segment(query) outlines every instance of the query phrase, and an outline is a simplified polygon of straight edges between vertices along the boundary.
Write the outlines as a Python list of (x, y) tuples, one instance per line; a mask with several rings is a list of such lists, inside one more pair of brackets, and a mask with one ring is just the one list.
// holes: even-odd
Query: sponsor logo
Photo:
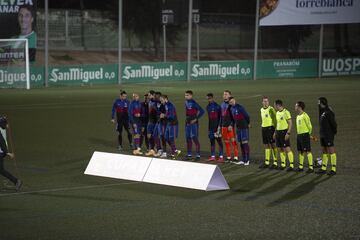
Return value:
[(324, 76), (339, 75), (341, 75), (360, 74), (360, 58), (347, 58), (343, 59), (324, 59), (323, 62), (323, 74)]
[(150, 78), (154, 80), (157, 80), (164, 77), (183, 76), (184, 74), (183, 70), (181, 70), (182, 72), (181, 74), (179, 70), (174, 70), (174, 66), (172, 65), (171, 65), (167, 67), (159, 67), (148, 65), (142, 65), (141, 67), (135, 68), (131, 66), (126, 66), (123, 71), (123, 74), (122, 78), (127, 80), (137, 78)]
[(241, 68), (239, 63), (234, 66), (224, 66), (220, 64), (209, 64), (206, 66), (202, 66), (199, 64), (194, 64), (192, 68), (192, 71), (191, 76), (196, 78), (199, 77), (216, 76), (222, 78), (227, 78), (228, 76), (232, 76), (247, 75), (251, 73), (251, 69), (249, 68)]
[(296, 0), (296, 8), (320, 8), (341, 7), (352, 7), (353, 5), (353, 0)]
[(31, 0), (0, 0), (0, 13), (17, 13), (19, 10), (20, 6), (25, 5), (33, 5), (33, 1)]
[(98, 69), (100, 70), (91, 71), (87, 71), (82, 68), (70, 68), (65, 71), (60, 70), (62, 69), (57, 68), (53, 68), (50, 74), (49, 81), (53, 82), (64, 81), (81, 81), (85, 83), (87, 83), (91, 80), (100, 80), (104, 79), (104, 72), (103, 68)]
[(0, 83), (5, 83), (9, 85), (13, 85), (14, 83), (21, 82), (26, 82), (26, 74), (22, 72), (17, 73), (15, 72), (9, 72), (5, 70), (0, 70)]

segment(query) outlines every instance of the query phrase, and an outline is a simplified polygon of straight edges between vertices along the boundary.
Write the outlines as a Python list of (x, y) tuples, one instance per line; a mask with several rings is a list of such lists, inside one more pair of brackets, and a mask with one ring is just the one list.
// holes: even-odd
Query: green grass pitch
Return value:
[[(171, 101), (175, 103), (180, 120), (180, 135), (177, 142), (179, 148), (184, 149), (183, 103), (185, 90), (192, 89), (198, 102), (205, 107), (206, 103), (205, 93), (213, 92), (220, 103), (223, 90), (230, 89), (241, 104), (245, 106), (251, 115), (251, 147), (252, 163), (248, 168), (225, 164), (220, 167), (232, 189), (228, 191), (208, 192), (83, 175), (83, 173), (94, 150), (116, 152), (116, 136), (110, 117), (112, 103), (118, 94), (119, 86), (72, 87), (24, 90), (0, 90), (0, 114), (5, 114), (10, 118), (17, 159), (18, 173), (10, 159), (4, 165), (24, 181), (22, 192), (16, 193), (0, 175), (0, 239), (197, 239), (360, 239), (360, 166), (359, 155), (360, 133), (360, 109), (359, 104), (360, 82), (358, 77), (340, 78), (242, 81), (182, 82), (147, 84), (129, 84), (120, 87), (130, 93), (134, 92), (143, 93), (151, 88), (169, 95)], [(283, 172), (257, 169), (263, 155), (260, 134), (260, 119), (261, 95), (268, 95), (273, 102), (276, 98), (281, 98), (294, 117), (294, 105), (297, 100), (303, 100), (307, 105), (306, 109), (313, 121), (314, 133), (318, 133), (318, 120), (317, 97), (326, 96), (336, 114), (339, 130), (335, 142), (338, 155), (338, 175), (332, 177)], [(209, 149), (206, 127), (207, 116), (201, 119), (200, 136), (205, 158)], [(320, 156), (319, 142), (312, 142), (314, 157)], [(291, 137), (296, 163), (295, 133)], [(123, 145), (128, 148), (126, 138)]]

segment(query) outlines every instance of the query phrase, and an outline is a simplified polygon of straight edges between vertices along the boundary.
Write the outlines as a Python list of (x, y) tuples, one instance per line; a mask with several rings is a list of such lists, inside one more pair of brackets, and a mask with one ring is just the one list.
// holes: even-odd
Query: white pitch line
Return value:
[[(4, 194), (0, 194), (0, 197), (4, 197), (21, 195), (32, 194), (42, 193), (55, 192), (65, 191), (78, 190), (87, 189), (104, 187), (117, 186), (124, 185), (139, 184), (142, 182), (129, 182), (125, 183), (119, 183), (100, 185), (93, 185), (74, 187), (61, 188), (47, 189), (33, 191), (19, 192)], [(246, 172), (248, 173), (229, 174), (224, 174), (225, 177), (238, 176), (244, 175), (248, 175), (252, 173), (253, 172)]]
[(130, 182), (128, 183), (116, 183), (112, 184), (96, 185), (80, 186), (76, 187), (58, 188), (51, 189), (47, 189), (32, 191), (20, 192), (4, 194), (0, 194), (0, 198), (1, 197), (13, 196), (18, 195), (32, 194), (41, 193), (54, 192), (65, 191), (78, 190), (95, 188), (106, 187), (124, 185), (137, 184), (141, 182)]
[(263, 96), (264, 95), (258, 94), (254, 95), (241, 97), (239, 98), (242, 99), (246, 99), (255, 98)]

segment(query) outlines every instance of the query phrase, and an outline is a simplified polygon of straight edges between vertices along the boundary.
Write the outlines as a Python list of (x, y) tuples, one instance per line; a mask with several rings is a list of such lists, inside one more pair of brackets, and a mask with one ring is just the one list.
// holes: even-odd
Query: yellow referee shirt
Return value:
[(276, 114), (275, 109), (271, 106), (270, 106), (266, 108), (261, 108), (260, 112), (261, 112), (262, 125), (260, 126), (264, 127), (268, 127), (275, 126), (276, 122)]
[(304, 113), (297, 115), (296, 122), (297, 130), (297, 134), (302, 134), (307, 133), (311, 134), (312, 132), (312, 126), (310, 118), (306, 112), (302, 112)]
[(289, 125), (287, 121), (290, 119), (291, 119), (291, 115), (289, 111), (288, 110), (284, 108), (283, 110), (279, 111), (277, 111), (276, 115), (276, 119), (277, 123), (276, 126), (276, 130), (287, 130)]

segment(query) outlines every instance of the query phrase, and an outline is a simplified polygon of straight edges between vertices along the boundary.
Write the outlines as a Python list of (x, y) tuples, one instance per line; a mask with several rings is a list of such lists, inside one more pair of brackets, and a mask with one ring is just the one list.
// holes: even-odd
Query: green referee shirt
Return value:
[(270, 106), (266, 108), (261, 108), (260, 112), (261, 112), (262, 125), (260, 126), (264, 127), (268, 127), (275, 126), (276, 122), (276, 114), (275, 109), (271, 106)]
[(289, 111), (288, 110), (284, 108), (283, 110), (279, 111), (277, 111), (276, 116), (276, 122), (277, 122), (276, 126), (276, 130), (287, 130), (289, 126), (288, 124), (288, 120), (291, 119), (291, 115)]
[(297, 134), (302, 134), (307, 133), (311, 134), (312, 132), (312, 126), (310, 118), (306, 112), (304, 112), (298, 115), (297, 116), (296, 120)]

